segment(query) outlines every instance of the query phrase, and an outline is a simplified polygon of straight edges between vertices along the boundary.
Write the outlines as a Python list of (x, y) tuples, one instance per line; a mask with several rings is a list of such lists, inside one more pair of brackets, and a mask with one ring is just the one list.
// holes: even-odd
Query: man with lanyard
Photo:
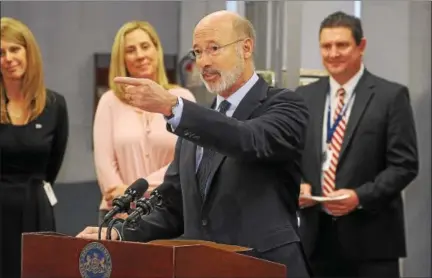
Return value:
[[(337, 12), (328, 16), (322, 23), (320, 29), (320, 47), (323, 63), (330, 76), (296, 90), (304, 96), (310, 112), (307, 138), (302, 161), (302, 183), (299, 201), (301, 220), (301, 236), (315, 277), (400, 277), (398, 258), (406, 256), (403, 209), (401, 191), (416, 177), (418, 170), (418, 159), (415, 126), (407, 87), (371, 74), (364, 66), (362, 60), (366, 42), (359, 19), (341, 12)], [(311, 196), (318, 196), (322, 198), (313, 200)]]

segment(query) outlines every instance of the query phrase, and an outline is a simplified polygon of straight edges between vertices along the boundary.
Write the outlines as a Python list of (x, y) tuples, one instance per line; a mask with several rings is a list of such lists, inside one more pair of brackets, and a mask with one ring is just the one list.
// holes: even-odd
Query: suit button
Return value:
[(206, 219), (202, 219), (201, 224), (202, 222), (202, 226), (204, 226), (204, 227), (208, 225), (208, 220)]

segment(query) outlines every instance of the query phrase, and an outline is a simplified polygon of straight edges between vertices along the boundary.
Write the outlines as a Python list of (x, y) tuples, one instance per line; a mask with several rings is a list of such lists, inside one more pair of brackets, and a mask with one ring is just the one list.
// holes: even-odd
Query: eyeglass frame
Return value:
[[(217, 50), (208, 50), (211, 48), (208, 46), (203, 50), (201, 54), (196, 54), (194, 49), (191, 49), (190, 52), (189, 52), (192, 58), (196, 59), (201, 57), (203, 53), (207, 53), (210, 56), (214, 56), (218, 55), (220, 51), (224, 48), (235, 44), (239, 42), (243, 41), (248, 38), (242, 38), (221, 46), (220, 47), (219, 45)], [(218, 44), (216, 43), (215, 43), (216, 45)], [(213, 51), (213, 53), (210, 52)]]

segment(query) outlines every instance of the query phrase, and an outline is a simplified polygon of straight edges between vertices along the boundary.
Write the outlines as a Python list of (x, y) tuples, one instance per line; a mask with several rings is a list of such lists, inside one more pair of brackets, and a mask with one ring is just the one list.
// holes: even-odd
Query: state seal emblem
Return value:
[(108, 278), (111, 276), (112, 266), (111, 257), (107, 249), (101, 244), (97, 242), (93, 242), (86, 245), (83, 249), (80, 254), (79, 263), (79, 267), (80, 273), (82, 278)]

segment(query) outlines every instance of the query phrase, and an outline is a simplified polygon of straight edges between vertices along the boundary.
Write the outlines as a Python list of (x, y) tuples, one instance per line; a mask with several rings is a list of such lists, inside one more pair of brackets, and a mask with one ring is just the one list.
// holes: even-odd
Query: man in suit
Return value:
[[(296, 89), (306, 100), (310, 114), (306, 143), (302, 159), (302, 182), (299, 203), (301, 208), (301, 236), (315, 276), (322, 277), (399, 277), (398, 259), (406, 255), (403, 209), (402, 190), (416, 177), (418, 170), (418, 163), (415, 126), (407, 87), (384, 79), (370, 73), (363, 65), (362, 58), (366, 44), (360, 20), (353, 16), (340, 12), (329, 15), (320, 25), (320, 49), (323, 63), (329, 74), (329, 77)], [(344, 196), (348, 198), (320, 203), (308, 199), (306, 195), (331, 197)]]
[[(140, 220), (138, 229), (125, 228), (124, 233), (120, 235), (122, 240), (147, 242), (151, 240), (181, 237), (250, 247), (254, 249), (254, 256), (287, 265), (288, 277), (309, 277), (296, 226), (296, 214), (300, 185), (300, 161), (306, 133), (308, 114), (304, 100), (294, 92), (269, 87), (254, 71), (253, 53), (255, 38), (255, 32), (250, 22), (236, 14), (226, 11), (220, 11), (204, 17), (195, 28), (193, 36), (193, 53), (208, 91), (216, 94), (211, 110), (172, 95), (151, 80), (127, 78), (116, 78), (116, 82), (126, 85), (128, 103), (144, 110), (163, 114), (167, 119), (168, 129), (179, 136), (174, 159), (167, 171), (161, 187), (174, 189), (168, 204)], [(77, 236), (85, 238), (96, 238), (97, 228), (89, 227)], [(111, 236), (115, 239), (120, 236), (115, 231)]]

